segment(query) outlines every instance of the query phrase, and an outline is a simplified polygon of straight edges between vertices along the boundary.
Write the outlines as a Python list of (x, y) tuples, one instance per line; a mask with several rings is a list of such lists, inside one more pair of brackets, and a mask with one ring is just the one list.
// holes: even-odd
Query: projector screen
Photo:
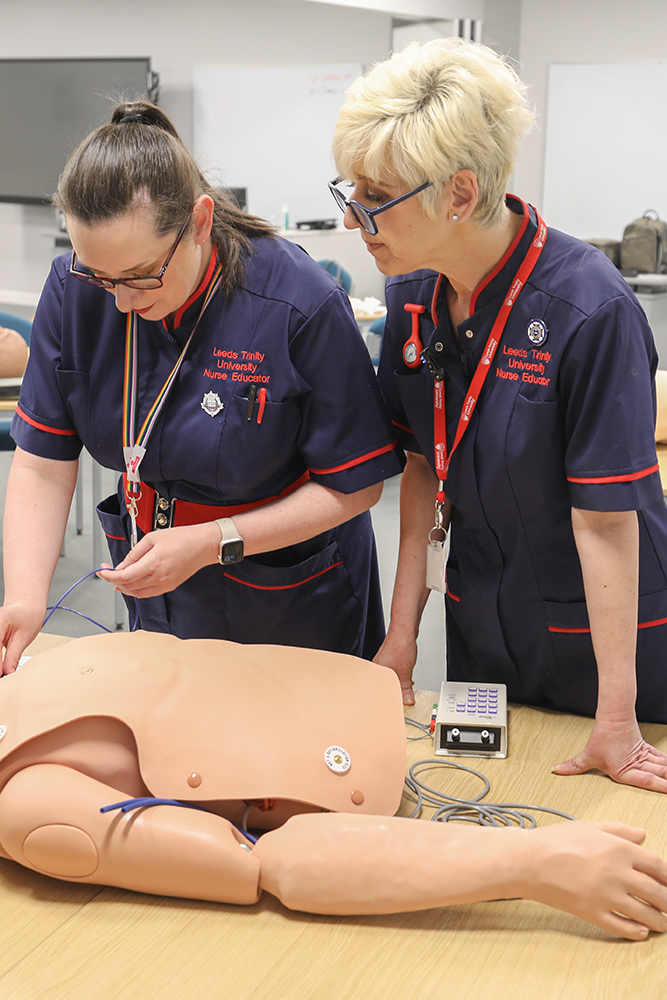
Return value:
[(157, 95), (157, 77), (151, 72), (150, 58), (0, 60), (0, 201), (27, 204), (48, 204), (70, 153), (91, 130), (108, 120), (113, 106), (121, 99), (131, 99), (149, 94), (155, 99)]

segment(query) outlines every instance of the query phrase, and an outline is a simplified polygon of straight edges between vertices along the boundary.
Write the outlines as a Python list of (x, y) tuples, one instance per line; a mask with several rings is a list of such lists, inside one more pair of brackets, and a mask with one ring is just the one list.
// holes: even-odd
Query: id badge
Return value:
[(428, 589), (442, 593), (446, 592), (445, 572), (449, 549), (448, 534), (441, 528), (432, 528), (429, 534), (429, 542), (427, 546), (426, 579), (426, 585)]

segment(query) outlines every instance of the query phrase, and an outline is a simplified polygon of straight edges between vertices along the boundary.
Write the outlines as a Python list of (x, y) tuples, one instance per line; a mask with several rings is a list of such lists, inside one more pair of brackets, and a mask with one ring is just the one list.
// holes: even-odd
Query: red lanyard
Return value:
[(434, 382), (434, 429), (435, 465), (439, 483), (437, 502), (444, 503), (444, 483), (447, 477), (452, 457), (466, 430), (477, 403), (513, 306), (539, 258), (547, 237), (547, 228), (536, 210), (538, 229), (505, 297), (493, 325), (481, 358), (469, 387), (467, 395), (463, 404), (451, 450), (447, 453), (444, 380), (440, 379)]

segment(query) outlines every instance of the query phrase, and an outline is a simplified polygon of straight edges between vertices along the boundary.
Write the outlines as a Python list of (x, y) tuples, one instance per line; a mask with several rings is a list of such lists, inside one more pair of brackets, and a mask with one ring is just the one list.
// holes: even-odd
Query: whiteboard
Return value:
[(347, 89), (363, 69), (355, 63), (323, 66), (262, 67), (257, 66), (206, 65), (194, 66), (194, 152), (200, 164), (214, 184), (248, 189), (248, 211), (283, 225), (283, 207), (288, 206), (290, 228), (299, 220), (334, 218), (340, 226), (342, 216), (327, 187), (334, 174), (331, 144), (335, 123)]
[(596, 238), (620, 239), (625, 226), (651, 207), (667, 220), (667, 62), (653, 62), (617, 64), (551, 64), (549, 74), (543, 210), (546, 223), (583, 239)]

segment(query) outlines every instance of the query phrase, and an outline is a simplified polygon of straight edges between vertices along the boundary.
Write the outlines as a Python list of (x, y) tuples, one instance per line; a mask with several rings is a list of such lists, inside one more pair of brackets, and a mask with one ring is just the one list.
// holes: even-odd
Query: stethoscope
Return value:
[(404, 309), (412, 315), (412, 323), (411, 334), (409, 338), (405, 343), (403, 349), (403, 360), (407, 367), (412, 368), (418, 368), (422, 363), (421, 353), (423, 350), (423, 345), (420, 337), (419, 322), (419, 316), (426, 311), (426, 307), (420, 304), (404, 303)]

